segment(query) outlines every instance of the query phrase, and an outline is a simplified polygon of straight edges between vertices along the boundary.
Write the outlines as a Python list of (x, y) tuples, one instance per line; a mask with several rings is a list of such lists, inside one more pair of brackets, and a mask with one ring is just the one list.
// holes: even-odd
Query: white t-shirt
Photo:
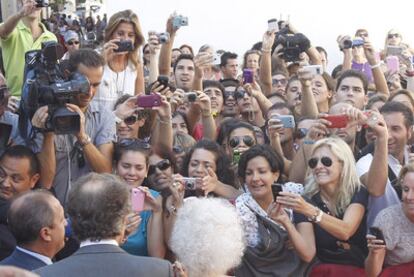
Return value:
[(104, 71), (101, 83), (95, 96), (94, 97), (93, 102), (98, 103), (99, 107), (105, 107), (110, 110), (114, 110), (114, 105), (118, 98), (123, 95), (127, 94), (134, 95), (135, 93), (135, 84), (137, 76), (136, 70), (133, 64), (129, 62), (125, 70), (121, 72), (115, 72), (107, 65), (104, 66)]

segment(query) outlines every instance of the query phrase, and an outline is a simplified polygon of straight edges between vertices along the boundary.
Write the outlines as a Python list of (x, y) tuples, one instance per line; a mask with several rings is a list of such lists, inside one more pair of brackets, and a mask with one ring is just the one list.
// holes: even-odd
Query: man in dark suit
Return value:
[(43, 190), (24, 192), (12, 201), (8, 214), (8, 221), (10, 230), (17, 242), (17, 246), (12, 254), (4, 260), (0, 262), (1, 265), (10, 265), (22, 268), (30, 271), (53, 263), (51, 260), (64, 246), (64, 242), (66, 219), (65, 221), (63, 208), (60, 203), (50, 192)]
[(0, 261), (9, 256), (14, 250), (16, 246), (16, 242), (7, 225), (7, 215), (12, 198), (17, 196), (21, 193), (29, 191), (34, 188), (40, 178), (40, 164), (35, 154), (27, 147), (20, 145), (15, 145), (6, 149), (0, 157)]
[(156, 258), (133, 256), (120, 249), (119, 244), (126, 239), (127, 218), (131, 211), (130, 190), (127, 184), (121, 181), (115, 175), (91, 173), (80, 178), (73, 186), (69, 194), (67, 210), (71, 221), (73, 232), (81, 242), (80, 249), (71, 256), (52, 265), (34, 271), (43, 277), (54, 276), (66, 277), (72, 276), (93, 277), (98, 276), (102, 277), (111, 276), (147, 276), (156, 277), (173, 276), (171, 264), (167, 261)]

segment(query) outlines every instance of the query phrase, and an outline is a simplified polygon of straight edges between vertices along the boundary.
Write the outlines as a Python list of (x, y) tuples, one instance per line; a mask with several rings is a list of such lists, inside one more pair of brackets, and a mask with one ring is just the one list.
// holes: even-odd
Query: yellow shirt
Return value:
[(2, 50), (4, 67), (6, 75), (7, 83), (12, 95), (20, 97), (21, 95), (24, 75), (25, 59), (25, 54), (27, 51), (41, 49), (42, 42), (49, 41), (57, 41), (56, 37), (53, 33), (49, 32), (43, 24), (39, 23), (40, 27), (43, 29), (43, 33), (34, 42), (31, 30), (20, 20), (16, 27), (5, 39), (1, 38), (1, 46)]

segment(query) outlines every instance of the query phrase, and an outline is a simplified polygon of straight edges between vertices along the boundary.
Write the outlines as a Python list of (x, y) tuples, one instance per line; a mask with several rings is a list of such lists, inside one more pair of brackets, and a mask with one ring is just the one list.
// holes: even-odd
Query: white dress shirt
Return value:
[(22, 248), (18, 246), (16, 246), (16, 250), (17, 248), (18, 250), (34, 257), (38, 259), (39, 260), (43, 261), (46, 265), (50, 265), (53, 264), (52, 260), (48, 257), (38, 253)]

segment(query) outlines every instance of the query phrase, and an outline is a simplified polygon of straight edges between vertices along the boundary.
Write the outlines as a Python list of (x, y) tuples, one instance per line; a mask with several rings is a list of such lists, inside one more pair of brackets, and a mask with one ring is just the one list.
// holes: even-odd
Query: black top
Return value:
[[(347, 241), (341, 241), (320, 227), (320, 225), (316, 223), (313, 224), (315, 237), (316, 248), (317, 252), (317, 256), (323, 261), (318, 254), (323, 249), (328, 249), (332, 251), (335, 251), (341, 248), (341, 243), (349, 244), (353, 246), (359, 248), (366, 256), (368, 253), (366, 238), (367, 231), (366, 228), (366, 213), (368, 202), (368, 192), (365, 187), (361, 187), (361, 189), (355, 193), (351, 200), (350, 204), (356, 203), (360, 204), (365, 207), (365, 212), (362, 220), (357, 230), (351, 238)], [(313, 196), (308, 202), (315, 206), (319, 208), (325, 213), (333, 216), (326, 205), (322, 200), (319, 192)], [(303, 215), (298, 213), (294, 213), (295, 223), (310, 222), (307, 217)], [(340, 214), (342, 215), (336, 216), (339, 219), (343, 219), (344, 214)]]

